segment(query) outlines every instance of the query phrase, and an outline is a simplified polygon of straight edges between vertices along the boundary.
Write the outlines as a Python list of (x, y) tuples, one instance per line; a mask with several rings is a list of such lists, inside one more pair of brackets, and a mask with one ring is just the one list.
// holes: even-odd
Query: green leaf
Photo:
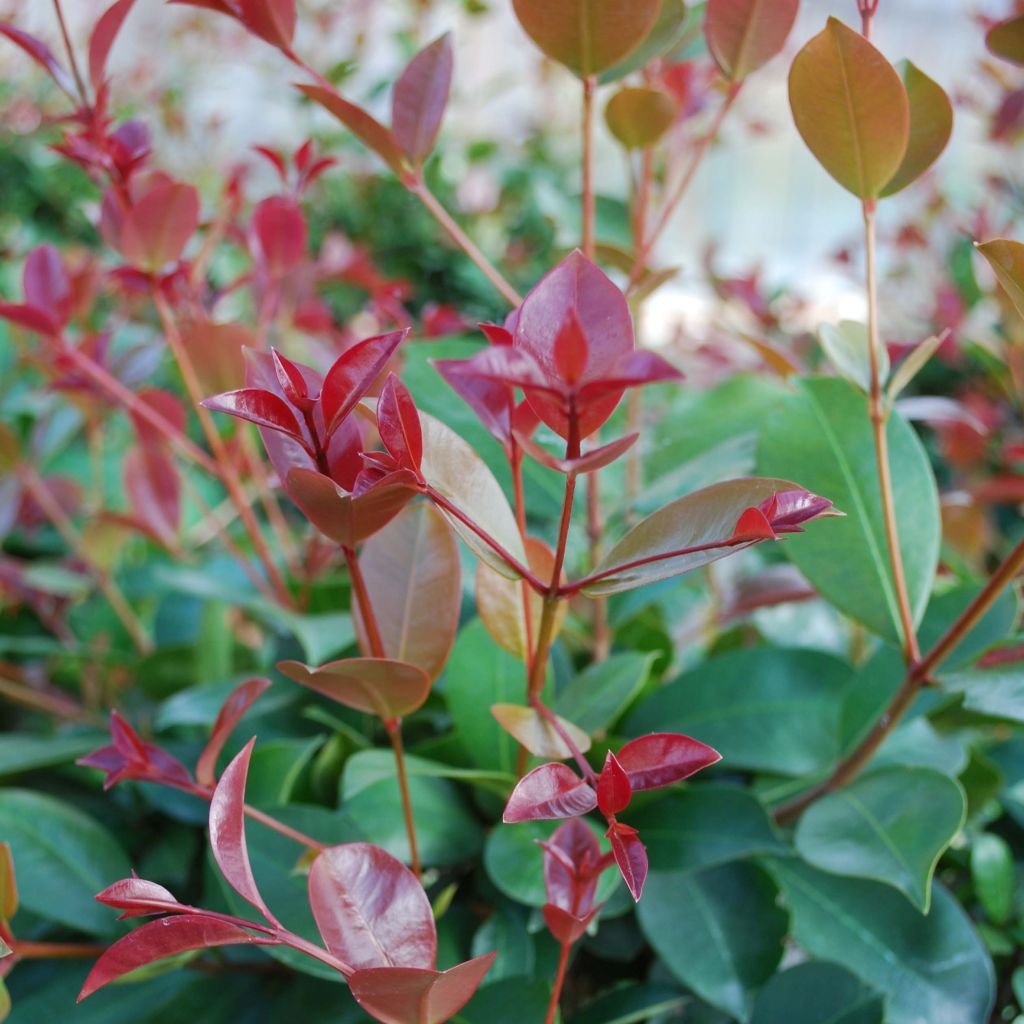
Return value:
[(709, 1003), (744, 1022), (750, 1019), (755, 990), (769, 978), (781, 959), (787, 928), (787, 914), (777, 906), (778, 891), (770, 878), (759, 866), (738, 862), (695, 873), (652, 872), (647, 879), (644, 898), (638, 905), (637, 914), (641, 929), (672, 974)]
[[(894, 644), (900, 644), (899, 612), (892, 579), (877, 472), (875, 450), (866, 397), (845, 381), (832, 378), (811, 378), (801, 381), (799, 389), (764, 426), (759, 442), (758, 471), (779, 476), (797, 475), (803, 487), (831, 499), (847, 516), (788, 539), (783, 549), (828, 602)], [(910, 600), (916, 621), (920, 621), (928, 601), (938, 561), (941, 530), (937, 490), (927, 454), (911, 427), (895, 413), (888, 424), (889, 455), (900, 541)]]
[(285, 804), (294, 800), (296, 791), (312, 760), (323, 743), (323, 737), (315, 736), (310, 738), (279, 738), (260, 743), (253, 753), (247, 779), (247, 797), (250, 802), (259, 805), (270, 805)]
[(936, 884), (930, 914), (922, 916), (905, 898), (881, 883), (826, 874), (795, 860), (772, 860), (768, 866), (781, 886), (792, 915), (794, 939), (815, 957), (838, 961), (888, 997), (886, 1024), (978, 1024), (989, 1019), (994, 996), (994, 975), (991, 961), (965, 913), (945, 889)]
[(130, 864), (113, 835), (91, 818), (75, 808), (52, 797), (26, 790), (9, 788), (0, 791), (0, 836), (11, 845), (22, 909), (42, 917), (94, 935), (111, 936), (122, 930), (111, 911), (95, 902), (94, 896), (113, 882), (129, 876)]
[[(405, 758), (406, 771), (410, 777), (443, 778), (470, 783), (507, 797), (517, 780), (517, 776), (512, 773), (459, 768), (406, 753)], [(342, 785), (342, 798), (347, 801), (361, 791), (378, 782), (396, 777), (394, 755), (390, 749), (373, 748), (355, 754), (346, 761)]]
[(759, 994), (755, 1005), (751, 1024), (882, 1024), (884, 1009), (883, 998), (856, 976), (837, 964), (822, 962), (807, 962), (775, 975)]
[(629, 824), (638, 829), (647, 848), (651, 870), (671, 870), (678, 873), (705, 868), (759, 854), (781, 853), (785, 848), (777, 836), (767, 813), (755, 796), (740, 787), (712, 784), (700, 784), (660, 798), (627, 815)]
[(14, 732), (0, 736), (0, 775), (11, 775), (70, 763), (110, 741), (107, 736), (96, 733), (84, 733), (76, 735), (34, 735)]
[[(536, 841), (549, 838), (561, 822), (541, 821), (496, 826), (488, 836), (484, 849), (484, 866), (489, 878), (502, 893), (516, 902), (535, 907), (542, 907), (546, 901), (543, 873), (543, 852)], [(607, 870), (600, 878), (595, 903), (605, 902), (618, 886), (619, 876), (617, 872)], [(602, 833), (588, 820), (588, 824), (598, 836)]]
[(770, 772), (793, 777), (825, 771), (842, 754), (842, 702), (854, 680), (854, 672), (846, 663), (822, 652), (758, 647), (731, 652), (712, 659), (685, 674), (644, 700), (626, 722), (625, 733), (631, 737), (654, 731), (673, 731), (691, 735), (723, 753), (723, 768)]
[(638, 1024), (660, 1018), (661, 1014), (670, 1014), (680, 1009), (688, 999), (678, 991), (665, 985), (641, 984), (624, 984), (598, 997), (585, 1005), (571, 1017), (572, 1024)]
[(541, 1021), (544, 1017), (549, 997), (549, 986), (541, 979), (531, 980), (519, 977), (504, 979), (483, 985), (464, 1008), (451, 1020), (451, 1024), (522, 1024), (526, 1021)]
[(473, 935), (470, 954), (474, 957), (493, 951), (498, 951), (498, 958), (486, 977), (489, 984), (511, 977), (519, 976), (528, 978), (533, 976), (536, 956), (533, 940), (528, 932), (526, 914), (514, 904), (500, 903)]
[(980, 713), (1019, 722), (1024, 722), (1024, 667), (1017, 665), (1009, 665), (986, 669), (976, 669), (939, 675), (939, 685), (944, 693), (962, 695), (964, 708)]
[(610, 132), (626, 149), (643, 149), (651, 147), (660, 140), (674, 123), (677, 112), (677, 104), (670, 94), (659, 88), (637, 86), (622, 88), (612, 96), (605, 109), (605, 118)]
[(825, 29), (809, 41), (794, 59), (789, 76), (789, 99), (797, 129), (810, 150), (830, 175), (850, 192), (862, 199), (876, 198), (899, 170), (908, 146), (910, 119), (908, 96), (899, 75), (880, 52), (860, 34), (830, 16)]
[(829, 873), (874, 879), (898, 889), (925, 914), (930, 907), (932, 878), (939, 858), (965, 823), (966, 801), (959, 784), (942, 773), (926, 768), (892, 767), (861, 776), (840, 790), (824, 795), (807, 809), (796, 827), (795, 842), (797, 850), (808, 863)]
[(884, 197), (897, 193), (919, 178), (939, 157), (949, 141), (953, 126), (953, 109), (944, 89), (907, 59), (901, 63), (900, 72), (909, 102), (910, 123), (908, 145), (899, 169), (880, 194)]
[[(871, 392), (870, 343), (867, 327), (858, 321), (844, 320), (837, 325), (821, 324), (818, 330), (819, 339), (825, 353), (838, 372), (865, 393)], [(880, 348), (878, 370), (880, 383), (884, 383), (888, 376), (890, 367), (887, 349), (883, 344)]]
[(1006, 841), (993, 833), (981, 833), (971, 843), (970, 867), (976, 895), (989, 918), (998, 926), (1008, 923), (1013, 911), (1016, 875), (1012, 851)]
[(643, 688), (655, 658), (653, 654), (630, 653), (613, 654), (603, 661), (591, 664), (559, 690), (553, 710), (589, 734), (607, 731)]

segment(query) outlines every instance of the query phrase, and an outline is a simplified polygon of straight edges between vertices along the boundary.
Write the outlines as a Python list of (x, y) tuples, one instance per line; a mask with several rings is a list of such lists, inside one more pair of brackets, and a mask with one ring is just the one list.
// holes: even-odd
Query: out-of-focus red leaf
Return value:
[(236, 892), (257, 909), (271, 923), (276, 921), (259, 892), (251, 869), (245, 836), (245, 789), (248, 769), (255, 741), (253, 737), (231, 762), (223, 773), (212, 795), (209, 811), (210, 845), (215, 859), (224, 877)]
[(273, 393), (262, 390), (246, 388), (220, 394), (204, 400), (201, 404), (207, 409), (228, 414), (265, 428), (281, 432), (294, 438), (302, 438), (302, 433), (293, 411), (283, 400)]
[(59, 323), (41, 310), (26, 304), (13, 304), (0, 302), (0, 317), (9, 321), (25, 329), (47, 335), (56, 334), (60, 328)]
[(587, 928), (598, 912), (598, 908), (594, 908), (582, 916), (577, 916), (557, 905), (546, 903), (542, 909), (545, 922), (550, 932), (559, 943), (565, 945), (571, 945), (578, 941), (585, 933)]
[[(443, 668), (457, 633), (461, 603), (461, 566), (458, 547), (454, 534), (444, 517), (430, 503), (422, 502), (408, 507), (364, 544), (359, 559), (386, 656), (421, 668), (432, 679), (436, 679)], [(357, 603), (353, 609), (354, 622), (363, 650), (368, 652), (369, 644), (360, 609)]]
[(270, 275), (275, 278), (280, 278), (301, 265), (306, 255), (308, 233), (305, 215), (299, 205), (288, 196), (271, 196), (261, 201), (253, 211), (252, 227), (262, 261)]
[(136, 0), (118, 0), (105, 11), (96, 24), (91, 37), (89, 47), (89, 74), (92, 85), (98, 91), (104, 83), (106, 76), (106, 66), (110, 51), (123, 24)]
[(453, 58), (450, 34), (445, 34), (418, 53), (408, 65), (395, 85), (392, 106), (392, 132), (406, 155), (414, 165), (419, 166), (431, 152), (435, 144), (449, 97), (453, 67)]
[(281, 661), (276, 668), (290, 679), (331, 699), (360, 711), (376, 715), (385, 720), (410, 714), (421, 706), (429, 693), (431, 679), (421, 667), (394, 660), (379, 658), (353, 658), (328, 663), (316, 669), (296, 661)]
[(613, 367), (599, 378), (590, 380), (582, 385), (579, 390), (580, 398), (585, 402), (598, 398), (608, 392), (621, 392), (624, 388), (669, 381), (676, 381), (682, 379), (682, 374), (664, 358), (646, 349), (628, 353), (617, 361)]
[(377, 428), (384, 445), (400, 466), (413, 470), (419, 469), (423, 453), (422, 430), (418, 412), (409, 391), (397, 376), (391, 373), (386, 381), (378, 403), (377, 414)]
[(238, 0), (242, 21), (253, 33), (286, 53), (290, 53), (296, 25), (296, 11), (295, 0)]
[(130, 450), (125, 458), (123, 468), (123, 484), (138, 522), (154, 540), (171, 550), (176, 549), (181, 518), (181, 485), (177, 462), (173, 455), (162, 447), (141, 445)]
[(389, 360), (408, 333), (408, 329), (397, 331), (363, 340), (342, 354), (335, 362), (325, 376), (321, 393), (321, 403), (326, 431), (329, 436), (361, 399), (366, 395), (383, 372)]
[(372, 968), (356, 972), (349, 980), (350, 991), (362, 1007), (383, 1024), (441, 1024), (452, 1019), (474, 994), (494, 962), (497, 953), (491, 952), (442, 972), (410, 968)]
[(70, 279), (59, 251), (52, 245), (45, 244), (34, 249), (27, 258), (23, 272), (23, 291), (25, 300), (28, 305), (47, 314), (53, 321), (62, 326), (67, 323), (71, 316), (72, 291)]
[(191, 358), (204, 393), (215, 394), (232, 390), (244, 379), (245, 369), (243, 347), (254, 344), (254, 338), (249, 328), (240, 323), (214, 323), (207, 321), (196, 321), (183, 335), (183, 343)]
[(124, 216), (120, 232), (120, 251), (129, 264), (152, 273), (179, 259), (185, 246), (195, 232), (199, 222), (199, 194), (193, 186), (169, 181), (161, 181), (134, 201)]
[(1018, 15), (999, 22), (990, 28), (986, 36), (985, 42), (988, 49), (994, 55), (1019, 66), (1024, 66), (1024, 15)]
[(606, 834), (610, 841), (615, 861), (624, 880), (635, 901), (640, 900), (648, 869), (648, 861), (645, 848), (639, 838), (636, 830), (620, 822), (612, 824)]
[(628, 775), (612, 751), (608, 751), (602, 771), (598, 779), (597, 792), (598, 807), (605, 816), (617, 815), (628, 806), (632, 795), (632, 788)]
[(434, 968), (437, 952), (435, 924), (429, 899), (413, 873), (400, 861), (382, 849), (367, 843), (352, 843), (328, 848), (315, 859), (309, 875), (309, 902), (321, 936), (329, 952), (357, 970), (372, 968)]
[(510, 823), (535, 820), (570, 818), (587, 813), (597, 807), (597, 798), (593, 789), (564, 764), (550, 763), (535, 768), (520, 780), (510, 797), (503, 814), (503, 822)]
[(0, 35), (5, 36), (18, 46), (46, 70), (62, 90), (70, 96), (75, 96), (75, 83), (56, 58), (51, 49), (39, 39), (7, 23), (0, 23)]
[(271, 685), (270, 679), (257, 677), (244, 682), (234, 689), (222, 706), (213, 725), (210, 737), (196, 764), (196, 779), (201, 785), (212, 786), (216, 777), (216, 763), (220, 753), (229, 736), (251, 706)]
[(287, 165), (285, 159), (280, 152), (269, 147), (257, 145), (252, 147), (254, 151), (270, 162), (275, 169), (282, 183), (286, 183), (288, 175)]
[(158, 884), (134, 876), (114, 883), (94, 897), (100, 903), (123, 911), (119, 918), (123, 919), (184, 909), (169, 890)]
[(111, 713), (111, 729), (112, 743), (76, 761), (79, 765), (98, 768), (105, 773), (104, 789), (108, 789), (125, 779), (136, 779), (191, 784), (192, 780), (188, 770), (174, 757), (162, 749), (142, 740), (131, 726), (115, 709)]
[(362, 108), (343, 99), (337, 92), (319, 86), (299, 85), (298, 89), (311, 100), (323, 107), (341, 122), (369, 148), (382, 158), (392, 171), (400, 175), (405, 165), (404, 153), (393, 133)]
[(708, 0), (705, 18), (705, 36), (710, 52), (724, 75), (735, 82), (741, 80), (764, 64), (781, 51), (794, 24), (799, 8), (799, 0)]
[(102, 987), (130, 972), (155, 961), (187, 951), (239, 944), (260, 945), (276, 944), (272, 940), (254, 935), (235, 924), (210, 918), (200, 914), (185, 914), (145, 923), (109, 947), (96, 962), (86, 979), (78, 998), (79, 1002)]
[(654, 733), (631, 741), (621, 748), (616, 757), (626, 773), (633, 791), (640, 791), (669, 785), (683, 780), (700, 770), (721, 760), (721, 755), (714, 749), (685, 735), (666, 733)]

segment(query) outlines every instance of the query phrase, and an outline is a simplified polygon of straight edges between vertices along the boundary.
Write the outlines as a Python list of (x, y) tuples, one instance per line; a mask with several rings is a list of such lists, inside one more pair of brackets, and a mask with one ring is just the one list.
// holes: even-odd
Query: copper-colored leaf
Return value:
[[(359, 559), (386, 656), (418, 666), (435, 680), (443, 668), (457, 633), (461, 600), (461, 567), (458, 547), (453, 533), (444, 517), (431, 505), (423, 501), (407, 507), (394, 519), (365, 543)], [(354, 610), (354, 622), (363, 650), (369, 649), (364, 622), (357, 605)]]
[(798, 14), (799, 0), (708, 0), (705, 18), (705, 36), (709, 50), (724, 75), (735, 82), (741, 80), (764, 64), (782, 50)]
[(421, 706), (429, 693), (431, 679), (420, 667), (388, 659), (370, 658), (355, 658), (330, 662), (316, 669), (293, 660), (278, 663), (277, 668), (290, 679), (331, 699), (360, 711), (377, 715), (385, 720), (410, 714)]
[(609, 129), (618, 141), (628, 148), (648, 148), (660, 140), (673, 124), (677, 113), (677, 104), (670, 94), (661, 89), (650, 87), (626, 87), (616, 92), (606, 106), (605, 115)]
[(445, 34), (418, 53), (409, 64), (395, 85), (392, 107), (392, 133), (413, 165), (420, 165), (434, 148), (449, 97), (453, 67), (453, 58), (450, 34)]
[[(491, 713), (503, 728), (534, 755), (539, 757), (565, 759), (572, 756), (573, 752), (547, 718), (533, 708), (510, 704), (499, 703), (491, 706)], [(570, 722), (555, 715), (561, 728), (581, 753), (587, 751), (591, 744), (589, 735)]]
[(1024, 66), (1024, 15), (1019, 15), (997, 23), (989, 30), (986, 36), (986, 46), (992, 54), (1019, 66)]
[(862, 199), (876, 198), (899, 170), (907, 149), (910, 126), (909, 100), (897, 71), (869, 41), (836, 19), (830, 18), (825, 29), (806, 44), (793, 61), (789, 77), (789, 96), (795, 122), (804, 141), (823, 167), (845, 188)]
[(991, 266), (999, 282), (1019, 313), (1024, 317), (1024, 244), (1008, 239), (998, 239), (976, 245), (976, 249), (984, 256)]
[(5, 841), (0, 843), (0, 920), (9, 921), (16, 913), (19, 905), (17, 884), (13, 857), (9, 843)]
[(514, 11), (525, 31), (548, 57), (564, 65), (581, 77), (596, 75), (622, 60), (642, 43), (657, 21), (661, 0), (513, 0)]

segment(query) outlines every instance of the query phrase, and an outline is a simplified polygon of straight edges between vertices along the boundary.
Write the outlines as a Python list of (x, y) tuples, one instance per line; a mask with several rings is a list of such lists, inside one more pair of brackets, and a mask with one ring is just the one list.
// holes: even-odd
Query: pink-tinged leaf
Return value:
[(758, 508), (748, 508), (741, 515), (737, 522), (732, 536), (734, 540), (752, 541), (765, 540), (775, 540), (777, 536), (765, 514)]
[(545, 55), (564, 65), (581, 78), (596, 75), (622, 61), (642, 43), (656, 23), (660, 7), (659, 0), (557, 0), (513, 0), (513, 7), (520, 24)]
[(880, 52), (860, 34), (830, 16), (826, 28), (807, 43), (794, 60), (789, 73), (789, 98), (796, 126), (811, 152), (836, 181), (860, 199), (876, 198), (898, 172), (907, 149), (910, 129), (909, 98), (898, 73)]
[(323, 107), (343, 124), (369, 148), (380, 156), (393, 172), (402, 175), (405, 164), (405, 155), (394, 134), (362, 108), (343, 99), (337, 92), (319, 86), (297, 85), (298, 89), (311, 100)]
[(285, 159), (280, 152), (269, 147), (256, 145), (252, 147), (254, 151), (266, 159), (274, 167), (283, 185), (287, 182), (288, 172), (287, 165)]
[(9, 321), (22, 328), (45, 335), (53, 335), (58, 333), (61, 325), (47, 313), (27, 304), (12, 304), (0, 302), (0, 317)]
[[(565, 759), (573, 756), (573, 751), (548, 717), (533, 708), (507, 703), (499, 703), (491, 706), (491, 713), (501, 726), (532, 754), (539, 757)], [(589, 735), (572, 723), (552, 714), (557, 721), (560, 729), (572, 742), (579, 751), (584, 752), (590, 748), (591, 742)]]
[(537, 820), (572, 818), (589, 812), (597, 807), (597, 798), (593, 789), (567, 766), (559, 763), (542, 765), (528, 773), (518, 783), (510, 797), (503, 814), (503, 822), (510, 823)]
[[(830, 500), (801, 489), (794, 489), (777, 493), (767, 502), (762, 503), (761, 510), (767, 514), (773, 528), (778, 532), (799, 532), (800, 524), (819, 517), (841, 517), (845, 514), (834, 508)], [(770, 515), (765, 507), (770, 506)]]
[(308, 388), (306, 380), (302, 372), (296, 364), (272, 347), (271, 354), (277, 379), (287, 401), (298, 408), (303, 408), (309, 400)]
[(708, 0), (705, 18), (705, 36), (710, 52), (724, 75), (734, 81), (739, 81), (760, 67), (782, 50), (798, 14), (799, 0)]
[(224, 877), (236, 892), (257, 909), (272, 924), (276, 920), (260, 895), (251, 869), (245, 836), (245, 789), (248, 769), (255, 741), (254, 737), (231, 762), (223, 773), (212, 795), (209, 811), (210, 845), (215, 859)]
[(181, 518), (181, 482), (176, 459), (169, 451), (155, 445), (141, 445), (130, 450), (125, 458), (123, 470), (123, 485), (135, 515), (139, 522), (154, 539), (170, 550), (176, 549)]
[[(366, 542), (358, 557), (386, 656), (419, 667), (433, 680), (440, 675), (454, 642), (458, 627), (462, 596), (460, 555), (454, 533), (442, 515), (429, 503), (422, 502), (406, 507), (399, 515)], [(360, 609), (357, 602), (353, 608), (354, 625), (363, 651), (370, 651), (369, 641)]]
[(610, 841), (615, 861), (624, 880), (635, 901), (640, 900), (648, 869), (648, 860), (645, 848), (639, 838), (636, 830), (621, 823), (616, 823), (611, 826), (606, 834)]
[(518, 444), (536, 461), (550, 469), (565, 474), (573, 473), (578, 475), (593, 472), (608, 466), (622, 456), (640, 438), (638, 433), (631, 434), (589, 451), (574, 459), (559, 458), (528, 438), (516, 433), (516, 439)]
[(453, 58), (450, 34), (445, 34), (418, 53), (409, 64), (395, 85), (392, 107), (392, 133), (414, 166), (419, 166), (433, 150), (449, 98), (453, 67)]
[[(159, 416), (180, 433), (184, 433), (186, 428), (186, 414), (184, 406), (178, 396), (172, 392), (158, 388), (146, 388), (137, 392), (137, 396), (141, 403)], [(146, 447), (164, 447), (168, 444), (165, 435), (155, 428), (147, 417), (142, 415), (139, 409), (131, 409), (130, 414), (133, 427), (141, 444)]]
[(320, 935), (329, 951), (357, 971), (372, 968), (417, 968), (433, 970), (437, 953), (436, 931), (430, 901), (414, 874), (400, 861), (382, 849), (367, 843), (352, 843), (328, 848), (315, 859), (309, 875), (309, 901)]
[(452, 388), (470, 407), (491, 435), (502, 445), (508, 445), (511, 435), (512, 396), (507, 385), (464, 372), (465, 360), (444, 360), (433, 363), (437, 370)]
[(417, 409), (407, 388), (393, 372), (385, 383), (377, 406), (377, 426), (381, 439), (388, 451), (402, 467), (419, 470), (423, 452), (422, 430)]
[(202, 785), (209, 786), (213, 785), (216, 777), (216, 765), (219, 755), (231, 733), (251, 706), (271, 685), (270, 680), (265, 678), (253, 678), (236, 687), (221, 707), (213, 726), (210, 737), (196, 764), (196, 779)]
[(661, 356), (647, 350), (639, 350), (628, 353), (617, 362), (614, 367), (599, 379), (592, 380), (582, 386), (579, 391), (580, 399), (584, 402), (598, 398), (605, 392), (614, 391), (618, 392), (625, 388), (670, 381), (682, 380), (682, 373)]
[(495, 346), (483, 350), (461, 363), (461, 373), (474, 375), (489, 381), (506, 386), (535, 390), (555, 396), (559, 396), (569, 389), (555, 377), (550, 378), (533, 355), (521, 348)]
[(358, 971), (349, 978), (349, 987), (355, 999), (372, 1016), (383, 1024), (442, 1024), (452, 1019), (473, 996), (498, 955), (493, 951), (443, 972), (409, 968), (374, 968)]
[(548, 902), (568, 911), (587, 912), (592, 907), (600, 874), (602, 870), (600, 845), (592, 829), (580, 818), (572, 818), (558, 827), (547, 842), (541, 844), (544, 850), (544, 873), (545, 889)]
[(104, 83), (106, 76), (106, 66), (110, 51), (125, 20), (136, 0), (118, 0), (105, 11), (96, 24), (91, 37), (89, 47), (89, 76), (94, 89), (98, 91)]
[(286, 53), (290, 53), (296, 25), (296, 11), (295, 0), (237, 0), (242, 22), (255, 34), (272, 45), (277, 47)]
[(598, 912), (599, 908), (594, 908), (581, 917), (575, 915), (559, 906), (549, 903), (542, 908), (545, 922), (553, 937), (562, 945), (573, 945), (583, 936)]
[(120, 232), (120, 252), (129, 264), (151, 273), (157, 272), (179, 259), (185, 246), (197, 229), (199, 221), (199, 197), (195, 187), (163, 180), (143, 194), (125, 213)]
[(0, 22), (0, 34), (12, 41), (48, 72), (60, 88), (70, 96), (75, 96), (75, 83), (56, 58), (51, 49), (42, 41), (10, 24)]
[(46, 313), (56, 324), (65, 325), (70, 320), (72, 301), (71, 282), (59, 251), (53, 245), (41, 245), (32, 251), (26, 261), (23, 272), (23, 291), (25, 300), (28, 305)]
[(430, 691), (430, 678), (423, 669), (415, 665), (385, 658), (355, 658), (330, 662), (316, 669), (296, 661), (283, 661), (277, 664), (278, 670), (294, 681), (344, 705), (366, 713), (374, 714), (385, 720), (406, 716), (421, 707)]
[(116, 882), (94, 897), (101, 904), (124, 911), (118, 919), (122, 919), (181, 910), (185, 909), (169, 890), (158, 884), (134, 876)]
[(253, 211), (252, 228), (262, 262), (271, 276), (275, 278), (282, 277), (302, 264), (306, 256), (308, 237), (306, 218), (300, 206), (291, 198), (284, 196), (271, 196), (261, 201)]
[(352, 412), (356, 405), (370, 390), (381, 375), (396, 350), (408, 333), (406, 329), (366, 339), (351, 347), (338, 358), (325, 376), (320, 398), (327, 435), (332, 434), (342, 420)]
[(597, 792), (598, 807), (604, 815), (609, 816), (619, 814), (628, 807), (633, 793), (629, 777), (621, 764), (612, 751), (608, 750), (601, 774), (598, 779)]
[(989, 29), (985, 41), (987, 48), (992, 54), (1018, 66), (1024, 66), (1024, 15), (1019, 15), (997, 23)]
[(265, 428), (280, 432), (297, 439), (303, 436), (297, 419), (293, 411), (284, 400), (270, 392), (258, 389), (246, 388), (217, 395), (204, 400), (201, 404), (212, 411), (228, 414)]
[(666, 733), (654, 733), (631, 741), (621, 748), (616, 757), (626, 773), (633, 791), (642, 791), (674, 784), (721, 760), (721, 755), (711, 747), (685, 735)]
[(256, 936), (234, 924), (197, 914), (185, 914), (145, 923), (109, 947), (96, 962), (89, 974), (78, 997), (79, 1002), (107, 984), (143, 966), (179, 953), (230, 945), (268, 945), (277, 944), (272, 940)]

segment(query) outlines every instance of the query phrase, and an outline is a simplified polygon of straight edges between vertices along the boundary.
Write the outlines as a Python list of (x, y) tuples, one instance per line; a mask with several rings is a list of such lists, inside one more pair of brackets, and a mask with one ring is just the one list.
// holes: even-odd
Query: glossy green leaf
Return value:
[(933, 80), (909, 61), (903, 61), (899, 69), (908, 96), (910, 119), (908, 145), (898, 170), (880, 194), (885, 197), (899, 192), (920, 177), (939, 157), (947, 145), (953, 129), (953, 108), (944, 90)]
[(65, 764), (69, 764), (107, 742), (100, 733), (83, 733), (76, 735), (33, 735), (23, 732), (0, 735), (0, 775), (12, 775)]
[(585, 732), (592, 735), (609, 729), (641, 690), (647, 679), (654, 659), (653, 655), (634, 652), (613, 655), (602, 661), (593, 663), (560, 688), (555, 699), (554, 710), (560, 715), (572, 722)]
[(668, 54), (684, 41), (691, 30), (692, 13), (683, 0), (661, 0), (655, 24), (642, 43), (622, 61), (602, 72), (600, 82), (604, 84), (616, 81), (635, 71), (645, 68), (650, 62)]
[(647, 848), (651, 870), (681, 873), (706, 868), (760, 854), (781, 853), (785, 847), (776, 834), (766, 810), (754, 795), (739, 787), (711, 784), (700, 784), (662, 797), (624, 815), (629, 824), (638, 829)]
[(671, 95), (659, 88), (635, 86), (621, 89), (612, 96), (605, 109), (605, 119), (611, 133), (626, 149), (642, 149), (651, 147), (659, 141), (671, 127), (676, 117), (677, 107)]
[(761, 869), (748, 863), (737, 862), (695, 873), (651, 872), (646, 883), (644, 898), (638, 905), (637, 915), (643, 933), (672, 974), (708, 1002), (744, 1022), (750, 1018), (755, 992), (771, 975), (781, 959), (787, 928), (787, 914), (777, 905), (778, 891), (769, 876)]
[(662, 1014), (673, 1014), (688, 1002), (688, 998), (667, 985), (642, 984), (624, 984), (605, 993), (583, 1006), (572, 1018), (572, 1024), (640, 1024), (645, 1021), (662, 1020)]
[[(479, 786), (504, 796), (509, 794), (518, 777), (511, 773), (455, 767), (407, 753), (405, 757), (406, 771), (410, 777), (449, 779)], [(375, 783), (395, 778), (395, 765), (393, 751), (383, 748), (372, 748), (355, 753), (346, 761), (342, 783), (342, 798), (346, 801)]]
[(0, 791), (0, 837), (9, 844), (16, 869), (21, 908), (45, 919), (98, 936), (111, 936), (122, 930), (111, 911), (95, 902), (95, 894), (114, 881), (129, 876), (130, 866), (123, 850), (108, 830), (75, 807), (46, 795), (26, 790), (8, 788)]
[(525, 1021), (542, 1021), (549, 1001), (549, 987), (542, 979), (506, 978), (491, 982), (489, 972), (488, 979), (489, 983), (482, 986), (465, 1007), (452, 1018), (451, 1024), (521, 1024)]
[(795, 836), (796, 849), (807, 862), (829, 873), (874, 879), (898, 889), (925, 914), (930, 907), (932, 879), (938, 860), (963, 825), (967, 806), (961, 787), (946, 775), (928, 768), (891, 767), (865, 774), (841, 789), (821, 797), (807, 809), (799, 821)]
[(595, 75), (620, 62), (641, 44), (653, 28), (659, 13), (659, 0), (561, 0), (557, 4), (546, 0), (513, 0), (513, 9), (523, 28), (545, 55), (562, 64), (581, 77)]
[(781, 886), (792, 916), (793, 936), (812, 956), (840, 962), (887, 997), (886, 1024), (962, 1024), (988, 1021), (995, 993), (992, 962), (964, 912), (944, 888), (936, 884), (930, 914), (922, 915), (902, 895), (879, 883), (830, 875), (793, 860), (771, 860), (769, 867)]
[(762, 647), (731, 652), (712, 659), (668, 684), (642, 702), (628, 719), (624, 730), (631, 737), (654, 731), (682, 732), (710, 745), (723, 754), (722, 768), (763, 771), (790, 776), (814, 774), (830, 767), (842, 752), (842, 701), (855, 679), (849, 665), (827, 654), (808, 650), (787, 650)]
[(1014, 908), (1014, 898), (1016, 875), (1012, 850), (1004, 839), (992, 833), (981, 833), (971, 843), (970, 866), (975, 892), (988, 917), (997, 925), (1008, 923)]
[(813, 961), (798, 965), (774, 976), (758, 995), (750, 1024), (883, 1024), (884, 998), (855, 975), (835, 963)]
[[(818, 330), (818, 336), (822, 347), (829, 360), (839, 373), (866, 393), (870, 392), (871, 386), (869, 339), (867, 328), (863, 323), (844, 319), (838, 325), (822, 324)], [(878, 371), (880, 383), (884, 383), (888, 376), (890, 367), (887, 349), (882, 344), (879, 354)]]
[(723, 74), (732, 81), (739, 81), (760, 67), (782, 50), (798, 14), (800, 0), (708, 0), (706, 7), (705, 34), (708, 48)]
[(984, 256), (991, 266), (998, 280), (1019, 313), (1024, 317), (1024, 244), (1010, 239), (998, 239), (977, 244), (976, 248)]
[(472, 956), (481, 956), (495, 949), (499, 954), (487, 977), (489, 984), (511, 977), (531, 977), (534, 972), (536, 956), (533, 939), (528, 931), (526, 913), (514, 904), (501, 902), (474, 933), (470, 951)]
[(988, 31), (985, 41), (987, 47), (992, 54), (1019, 66), (1024, 66), (1024, 15), (1019, 15), (997, 23)]
[(1024, 722), (1024, 666), (1013, 664), (985, 669), (976, 669), (940, 674), (939, 679), (940, 688), (946, 693), (962, 695), (964, 708), (980, 713), (1019, 722)]
[(798, 131), (817, 160), (843, 187), (862, 199), (876, 198), (899, 170), (909, 143), (910, 117), (908, 97), (899, 75), (880, 52), (860, 34), (831, 16), (825, 29), (809, 41), (794, 59), (789, 76), (790, 104)]
[[(758, 467), (761, 472), (783, 476), (797, 472), (802, 486), (831, 500), (848, 515), (786, 540), (783, 550), (828, 602), (896, 645), (900, 642), (899, 612), (892, 579), (877, 472), (876, 456), (866, 397), (845, 381), (832, 378), (811, 378), (801, 381), (797, 392), (764, 425), (759, 442)], [(911, 427), (895, 413), (888, 424), (889, 454), (901, 548), (911, 605), (919, 622), (929, 599), (938, 561), (941, 530), (937, 490), (927, 454)]]

